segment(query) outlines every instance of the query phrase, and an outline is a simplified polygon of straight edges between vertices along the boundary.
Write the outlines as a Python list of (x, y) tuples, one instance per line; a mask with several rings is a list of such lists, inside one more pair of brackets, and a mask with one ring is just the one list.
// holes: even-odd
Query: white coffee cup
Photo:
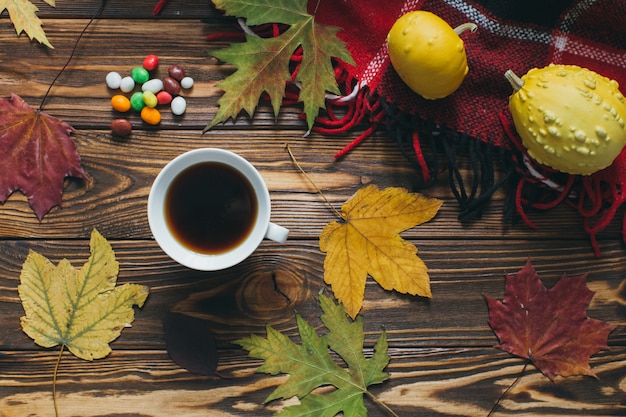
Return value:
[[(155, 239), (166, 254), (179, 263), (193, 269), (207, 271), (219, 270), (231, 267), (241, 262), (254, 252), (264, 238), (281, 243), (287, 239), (288, 229), (270, 222), (271, 204), (269, 193), (263, 178), (250, 162), (235, 153), (223, 149), (211, 148), (202, 148), (183, 153), (168, 163), (157, 176), (151, 188), (148, 200), (148, 217), (150, 228)], [(223, 250), (211, 251), (199, 250), (178, 235), (173, 225), (171, 204), (172, 196), (168, 196), (168, 192), (174, 193), (172, 183), (176, 180), (180, 183), (180, 178), (187, 177), (191, 167), (197, 170), (202, 164), (212, 164), (218, 166), (222, 164), (232, 168), (243, 176), (250, 186), (252, 199), (256, 201), (256, 214), (252, 216), (251, 225), (235, 245)]]

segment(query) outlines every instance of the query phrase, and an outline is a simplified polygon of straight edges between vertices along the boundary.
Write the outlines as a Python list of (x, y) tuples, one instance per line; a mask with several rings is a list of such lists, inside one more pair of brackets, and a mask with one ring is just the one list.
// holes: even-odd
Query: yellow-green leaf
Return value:
[(434, 217), (442, 204), (440, 200), (409, 192), (401, 188), (388, 188), (382, 191), (375, 185), (370, 185), (358, 191), (342, 208), (343, 222), (332, 222), (324, 228), (320, 237), (320, 250), (327, 253), (324, 264), (324, 281), (331, 286), (336, 298), (344, 304), (347, 313), (353, 318), (357, 315), (363, 304), (365, 285), (368, 274), (374, 278), (385, 290), (390, 290), (427, 297), (431, 297), (430, 282), (426, 265), (417, 255), (417, 248), (402, 238), (398, 233), (428, 221)]
[(74, 268), (67, 259), (63, 259), (56, 266), (43, 256), (31, 250), (23, 265), (18, 290), (26, 316), (21, 317), (22, 330), (39, 345), (48, 348), (60, 345), (67, 347), (77, 357), (87, 360), (99, 359), (108, 355), (111, 350), (109, 343), (119, 337), (124, 327), (129, 327), (134, 319), (133, 305), (142, 307), (148, 295), (148, 287), (136, 284), (125, 284), (117, 287), (118, 264), (111, 246), (103, 236), (94, 229), (91, 235), (90, 245), (91, 255), (81, 269)]
[[(48, 40), (42, 27), (42, 23), (36, 13), (40, 10), (28, 0), (0, 0), (0, 14), (7, 9), (10, 18), (18, 35), (24, 32), (28, 35), (31, 40), (36, 40), (52, 49), (53, 47)], [(49, 6), (55, 7), (55, 0), (44, 0)]]

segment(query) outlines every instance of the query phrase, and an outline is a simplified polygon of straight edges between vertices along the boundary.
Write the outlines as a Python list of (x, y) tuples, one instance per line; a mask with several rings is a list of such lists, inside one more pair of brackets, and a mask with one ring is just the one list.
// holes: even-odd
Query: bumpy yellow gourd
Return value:
[(509, 101), (509, 105), (516, 130), (531, 157), (540, 163), (566, 173), (588, 175), (608, 167), (620, 153), (626, 144), (626, 102), (617, 82), (587, 69), (572, 65), (551, 65), (540, 69), (532, 69), (520, 79), (510, 69), (505, 75), (515, 90)]
[(468, 72), (467, 59), (463, 41), (458, 35), (467, 29), (476, 30), (476, 25), (472, 23), (464, 24), (454, 29), (438, 16), (428, 11), (412, 11), (401, 16), (394, 24), (389, 32), (387, 37), (389, 57), (393, 66), (403, 81), (414, 91), (427, 99), (437, 99), (446, 97), (455, 91), (461, 84)]

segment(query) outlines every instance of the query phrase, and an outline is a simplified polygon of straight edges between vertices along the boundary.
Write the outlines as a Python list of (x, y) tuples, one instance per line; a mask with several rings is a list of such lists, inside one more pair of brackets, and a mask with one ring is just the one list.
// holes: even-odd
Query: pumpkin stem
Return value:
[(473, 23), (469, 22), (470, 23), (465, 23), (460, 25), (455, 28), (454, 27), (454, 32), (458, 35), (459, 35), (467, 30), (471, 30), (469, 31), (474, 32), (477, 30), (477, 25)]
[(519, 91), (524, 85), (524, 81), (520, 78), (511, 70), (507, 70), (504, 75), (505, 77), (509, 82), (515, 91)]

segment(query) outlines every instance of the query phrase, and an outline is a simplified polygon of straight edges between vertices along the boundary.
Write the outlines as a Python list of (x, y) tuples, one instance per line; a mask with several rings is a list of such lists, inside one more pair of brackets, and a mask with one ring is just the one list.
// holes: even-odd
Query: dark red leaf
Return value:
[(81, 165), (80, 157), (70, 134), (74, 131), (71, 126), (28, 105), (19, 96), (12, 94), (10, 99), (0, 98), (0, 171), (0, 203), (4, 203), (14, 191), (19, 190), (25, 194), (39, 221), (53, 207), (61, 204), (64, 178), (70, 176), (83, 179), (88, 178)]
[(489, 323), (501, 342), (495, 346), (514, 355), (528, 359), (545, 375), (553, 381), (557, 375), (565, 376), (580, 375), (596, 376), (588, 364), (590, 356), (601, 350), (608, 348), (607, 343), (608, 335), (616, 326), (587, 317), (586, 309), (594, 294), (586, 285), (587, 274), (568, 277), (566, 274), (549, 290), (544, 286), (529, 260), (519, 273), (506, 275), (505, 298), (499, 301), (486, 297), (489, 309)]
[(210, 329), (207, 321), (180, 313), (169, 313), (164, 320), (165, 341), (168, 353), (172, 360), (182, 367), (194, 373), (205, 375), (211, 375), (216, 373), (218, 361), (217, 349), (214, 335)]

